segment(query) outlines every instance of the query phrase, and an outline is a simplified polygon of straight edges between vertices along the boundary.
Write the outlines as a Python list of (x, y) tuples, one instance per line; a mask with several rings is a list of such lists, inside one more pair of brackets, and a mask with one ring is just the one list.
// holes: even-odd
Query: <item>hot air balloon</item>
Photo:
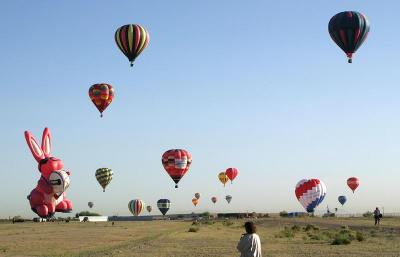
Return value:
[(152, 211), (152, 208), (149, 204), (146, 208), (149, 213)]
[(340, 196), (339, 195), (338, 200), (341, 204), (343, 206), (347, 200), (346, 196), (342, 196), (344, 195)]
[(217, 198), (216, 197), (212, 197), (211, 200), (214, 204), (217, 202)]
[(165, 152), (162, 157), (162, 163), (164, 167), (164, 168), (173, 180), (174, 180), (175, 184), (175, 188), (178, 188), (178, 184), (181, 179), (189, 169), (192, 162), (192, 158), (191, 154), (187, 151), (182, 149), (173, 149)]
[(353, 191), (354, 194), (354, 192), (358, 187), (360, 182), (358, 178), (354, 177), (350, 177), (351, 178), (348, 178), (347, 183), (348, 187)]
[(232, 183), (234, 179), (235, 179), (239, 172), (237, 168), (228, 168), (225, 172), (228, 177), (231, 181), (231, 183)]
[(195, 198), (198, 199), (200, 198), (200, 193), (195, 193)]
[(367, 37), (370, 27), (369, 23), (366, 17), (362, 14), (358, 12), (352, 11), (346, 11), (337, 14), (330, 19), (328, 27), (329, 33), (334, 42), (344, 51), (348, 58), (348, 62), (351, 63), (352, 61), (352, 56), (363, 43)]
[(107, 185), (111, 182), (113, 176), (113, 172), (111, 169), (107, 168), (99, 168), (98, 170), (97, 168), (95, 175), (97, 180), (102, 187), (103, 188), (103, 192), (105, 192), (105, 189)]
[(94, 205), (94, 203), (92, 202), (88, 202), (89, 209), (90, 207), (91, 209)]
[(221, 182), (221, 184), (222, 182), (225, 188), (225, 185), (229, 179), (225, 172), (220, 172), (218, 175), (218, 177)]
[(231, 203), (232, 197), (231, 195), (227, 195), (225, 198), (229, 205), (230, 201)]
[(132, 67), (135, 60), (146, 47), (149, 42), (149, 34), (145, 28), (139, 25), (132, 24), (122, 26), (116, 30), (115, 35), (115, 41), (117, 45), (122, 52), (127, 57), (131, 64)]
[(145, 204), (142, 200), (138, 199), (133, 199), (135, 200), (131, 200), (128, 204), (128, 208), (133, 215), (136, 216), (140, 215), (140, 214), (144, 209)]
[(192, 201), (193, 205), (196, 206), (197, 206), (198, 202), (199, 204), (199, 199), (195, 198), (193, 198)]
[(326, 194), (326, 187), (324, 183), (318, 179), (303, 179), (297, 183), (295, 191), (296, 196), (299, 201), (306, 210), (306, 211), (310, 213), (314, 212), (314, 210), (323, 200)]
[(112, 86), (108, 84), (103, 83), (101, 84), (95, 84), (90, 87), (89, 92), (89, 96), (92, 101), (101, 114), (100, 117), (103, 117), (103, 111), (110, 105), (113, 100), (115, 94)]
[(171, 204), (169, 199), (159, 199), (157, 202), (157, 206), (161, 213), (165, 216), (165, 215), (168, 211), (170, 208), (170, 206)]

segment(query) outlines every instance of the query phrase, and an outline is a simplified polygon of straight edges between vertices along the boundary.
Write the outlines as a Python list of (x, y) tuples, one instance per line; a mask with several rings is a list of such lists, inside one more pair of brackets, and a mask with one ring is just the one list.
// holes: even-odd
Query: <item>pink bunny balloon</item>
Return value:
[(39, 164), (38, 168), (41, 173), (41, 176), (37, 184), (36, 188), (32, 190), (29, 196), (27, 197), (30, 202), (31, 209), (41, 217), (44, 218), (52, 217), (55, 212), (72, 212), (72, 202), (65, 197), (65, 191), (68, 187), (70, 182), (69, 176), (71, 172), (63, 170), (63, 161), (51, 156), (51, 137), (49, 129), (45, 128), (43, 132), (41, 148), (38, 144), (33, 136), (29, 131), (25, 131), (25, 138), (30, 150), (31, 150), (33, 156)]

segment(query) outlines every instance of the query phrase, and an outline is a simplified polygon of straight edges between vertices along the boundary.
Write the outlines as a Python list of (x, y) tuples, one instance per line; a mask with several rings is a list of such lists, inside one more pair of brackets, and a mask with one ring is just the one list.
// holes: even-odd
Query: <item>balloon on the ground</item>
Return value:
[(111, 181), (113, 177), (113, 172), (111, 169), (107, 168), (100, 168), (96, 170), (95, 175), (98, 182), (101, 186), (103, 188), (103, 192), (105, 192), (105, 189), (107, 186)]
[(149, 213), (152, 211), (152, 206), (148, 205), (146, 208)]
[(231, 195), (227, 195), (225, 198), (229, 205), (230, 201), (231, 203), (232, 197)]
[(182, 149), (173, 149), (166, 151), (162, 156), (162, 162), (163, 166), (167, 173), (168, 173), (175, 183), (175, 188), (178, 188), (178, 184), (182, 177), (186, 174), (189, 169), (192, 162), (192, 158), (191, 154), (187, 151)]
[(133, 199), (135, 200), (131, 200), (128, 204), (128, 208), (131, 213), (135, 216), (141, 215), (140, 214), (144, 209), (145, 204), (142, 200), (138, 199)]
[(132, 67), (135, 60), (141, 53), (145, 49), (149, 42), (149, 34), (145, 28), (139, 25), (133, 24), (130, 24), (119, 27), (116, 31), (115, 34), (115, 41), (118, 47), (122, 52), (128, 59)]
[(211, 200), (214, 204), (217, 202), (217, 197), (212, 197)]
[(338, 197), (338, 199), (339, 203), (343, 206), (346, 202), (347, 200), (346, 196), (342, 196), (344, 195)]
[(218, 178), (223, 185), (225, 186), (225, 185), (229, 180), (229, 179), (225, 172), (221, 172), (218, 174)]
[(349, 177), (351, 178), (348, 178), (347, 183), (348, 187), (353, 191), (354, 194), (354, 192), (358, 187), (360, 183), (360, 180), (358, 178), (354, 177)]
[(236, 168), (228, 168), (225, 172), (228, 177), (231, 181), (232, 184), (233, 181), (237, 176), (239, 172), (240, 171)]
[(165, 216), (165, 215), (168, 211), (170, 208), (171, 203), (169, 199), (159, 199), (157, 202), (157, 206), (161, 213)]
[(101, 115), (99, 116), (103, 118), (103, 111), (110, 105), (114, 98), (114, 90), (112, 86), (108, 84), (102, 83), (100, 84), (95, 84), (90, 87), (89, 92), (89, 96), (91, 100), (99, 111)]
[(92, 202), (88, 202), (89, 209), (90, 207), (91, 209), (94, 205), (94, 203)]
[(330, 36), (337, 45), (344, 51), (348, 58), (348, 62), (351, 63), (352, 61), (352, 56), (363, 43), (367, 37), (370, 27), (369, 22), (366, 17), (362, 14), (358, 12), (352, 11), (344, 11), (346, 12), (341, 12), (333, 16), (329, 22), (328, 28)]
[(198, 199), (200, 198), (200, 193), (195, 193), (195, 198)]
[(306, 211), (310, 213), (315, 211), (313, 210), (324, 200), (326, 193), (326, 187), (324, 183), (318, 179), (302, 179), (297, 183), (295, 191), (295, 194), (298, 200), (301, 204), (306, 210)]
[(67, 213), (72, 211), (72, 202), (66, 198), (65, 192), (69, 186), (70, 182), (70, 172), (63, 169), (63, 164), (62, 160), (51, 156), (51, 136), (49, 128), (45, 128), (42, 137), (41, 145), (40, 147), (33, 135), (29, 131), (25, 131), (25, 138), (29, 148), (34, 158), (39, 164), (38, 168), (41, 174), (36, 187), (31, 191), (27, 198), (30, 202), (31, 210), (37, 214), (40, 218), (49, 218), (53, 216), (55, 212), (62, 212)]
[(198, 202), (199, 204), (199, 199), (195, 198), (193, 198), (192, 201), (193, 205), (196, 206), (197, 206)]

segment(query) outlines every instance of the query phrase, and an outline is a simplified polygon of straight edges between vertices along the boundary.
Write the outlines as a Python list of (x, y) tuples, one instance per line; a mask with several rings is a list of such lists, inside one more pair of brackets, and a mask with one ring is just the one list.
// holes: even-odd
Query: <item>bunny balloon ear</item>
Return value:
[(51, 137), (50, 130), (46, 127), (43, 132), (42, 139), (42, 143), (41, 148), (43, 151), (44, 155), (46, 158), (50, 157), (51, 151)]
[(38, 162), (46, 157), (43, 156), (45, 156), (41, 148), (37, 143), (35, 139), (32, 134), (28, 131), (25, 131), (25, 138), (29, 148), (31, 151), (33, 156)]

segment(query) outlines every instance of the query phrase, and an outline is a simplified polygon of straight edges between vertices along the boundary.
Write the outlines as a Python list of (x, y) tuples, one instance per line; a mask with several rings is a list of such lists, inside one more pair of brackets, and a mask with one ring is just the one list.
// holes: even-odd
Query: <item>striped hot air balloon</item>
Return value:
[(117, 45), (124, 55), (127, 57), (133, 67), (133, 63), (135, 60), (147, 46), (149, 42), (149, 34), (145, 28), (139, 25), (133, 24), (129, 24), (120, 27), (116, 30), (115, 35), (115, 41)]
[(363, 43), (367, 37), (370, 29), (369, 23), (366, 17), (362, 14), (358, 12), (352, 11), (346, 11), (337, 14), (333, 16), (329, 22), (328, 29), (330, 35), (333, 41), (344, 51), (348, 58), (348, 62), (352, 64), (352, 56)]
[(128, 208), (131, 213), (135, 216), (141, 215), (139, 214), (144, 210), (145, 206), (145, 204), (142, 200), (138, 199), (133, 199), (135, 200), (131, 200), (128, 204)]
[(306, 210), (308, 212), (314, 212), (314, 209), (324, 200), (326, 193), (326, 187), (324, 183), (318, 179), (303, 179), (297, 183), (295, 191), (295, 194), (298, 200)]
[(111, 169), (107, 168), (99, 168), (98, 170), (97, 168), (95, 175), (98, 182), (102, 187), (103, 188), (103, 192), (105, 192), (105, 189), (107, 186), (111, 181), (113, 176), (113, 172)]
[(159, 199), (157, 202), (157, 206), (161, 213), (165, 216), (165, 215), (168, 211), (170, 208), (171, 203), (169, 199)]
[(229, 179), (225, 172), (221, 172), (218, 174), (218, 178), (220, 181), (224, 186), (225, 188), (225, 184), (229, 181)]
[(175, 188), (178, 188), (178, 184), (182, 177), (186, 174), (189, 169), (192, 162), (192, 158), (191, 154), (187, 151), (182, 149), (173, 149), (166, 151), (162, 156), (162, 164), (167, 173), (168, 173), (175, 183)]
[(115, 93), (113, 87), (108, 84), (102, 83), (100, 84), (95, 84), (90, 87), (89, 92), (89, 96), (91, 100), (96, 107), (99, 111), (101, 115), (99, 116), (103, 118), (103, 111), (110, 105), (114, 98)]

